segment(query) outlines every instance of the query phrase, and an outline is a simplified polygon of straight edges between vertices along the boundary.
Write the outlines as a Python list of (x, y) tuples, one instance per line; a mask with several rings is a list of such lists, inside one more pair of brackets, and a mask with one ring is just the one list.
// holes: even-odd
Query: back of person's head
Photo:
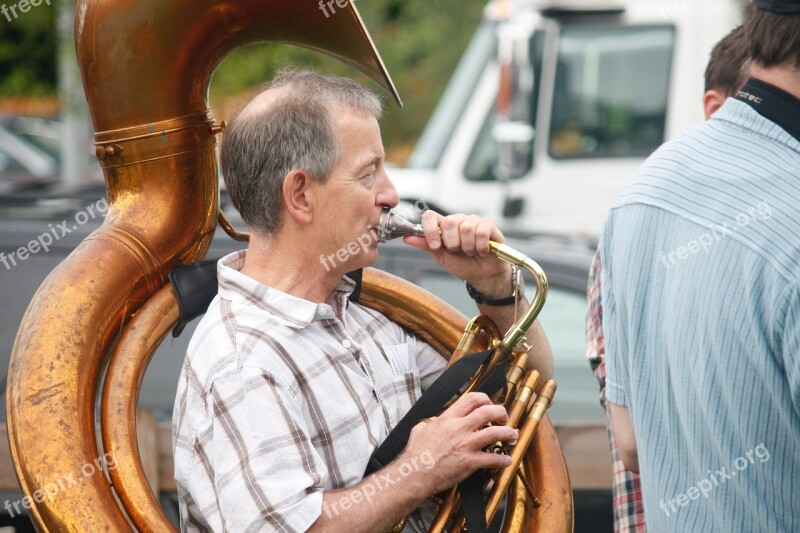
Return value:
[(727, 96), (734, 96), (747, 79), (747, 68), (749, 56), (748, 44), (743, 26), (739, 26), (733, 30), (714, 46), (705, 72), (705, 91), (716, 90)]
[(755, 0), (754, 4), (749, 2), (745, 9), (745, 21), (744, 25), (747, 40), (749, 44), (749, 55), (752, 61), (766, 68), (777, 66), (793, 68), (800, 68), (800, 0)]
[(279, 72), (265, 90), (251, 101), (230, 122), (224, 133), (221, 149), (221, 165), (226, 188), (233, 204), (251, 229), (274, 235), (278, 230), (282, 205), (282, 186), (284, 177), (292, 170), (303, 169), (311, 178), (325, 183), (342, 154), (335, 125), (335, 115), (344, 111), (378, 119), (382, 113), (382, 103), (379, 97), (351, 79), (308, 71), (287, 69)]

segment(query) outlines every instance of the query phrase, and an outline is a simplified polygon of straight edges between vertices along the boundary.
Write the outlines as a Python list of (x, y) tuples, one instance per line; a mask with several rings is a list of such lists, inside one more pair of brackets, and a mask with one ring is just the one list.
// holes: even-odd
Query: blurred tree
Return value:
[(0, 15), (0, 97), (37, 97), (47, 95), (53, 95), (56, 91), (56, 56), (57, 42), (55, 5), (49, 6), (44, 3), (24, 14), (17, 12), (18, 16), (9, 21), (6, 16)]

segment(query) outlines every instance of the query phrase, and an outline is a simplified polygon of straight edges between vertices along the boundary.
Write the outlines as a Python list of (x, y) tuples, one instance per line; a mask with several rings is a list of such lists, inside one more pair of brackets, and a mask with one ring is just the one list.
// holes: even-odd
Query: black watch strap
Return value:
[(513, 305), (516, 300), (516, 295), (512, 293), (510, 296), (502, 298), (494, 299), (488, 297), (479, 292), (470, 284), (466, 282), (466, 288), (469, 295), (476, 303), (494, 306), (502, 306)]

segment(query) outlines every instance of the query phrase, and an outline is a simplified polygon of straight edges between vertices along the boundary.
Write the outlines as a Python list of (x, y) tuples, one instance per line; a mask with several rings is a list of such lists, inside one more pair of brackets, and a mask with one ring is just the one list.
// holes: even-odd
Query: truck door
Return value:
[(675, 35), (675, 27), (670, 24), (631, 24), (588, 17), (584, 19), (559, 21), (556, 35), (547, 44), (536, 120), (534, 162), (532, 170), (521, 179), (510, 181), (509, 196), (525, 199), (524, 207), (516, 221), (508, 221), (508, 226), (540, 233), (593, 236), (597, 234), (611, 199), (643, 160), (664, 142)]

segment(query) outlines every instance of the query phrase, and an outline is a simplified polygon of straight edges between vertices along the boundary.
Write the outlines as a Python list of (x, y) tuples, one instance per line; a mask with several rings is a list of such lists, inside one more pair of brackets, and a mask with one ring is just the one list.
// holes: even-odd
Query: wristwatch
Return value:
[(522, 276), (519, 275), (519, 270), (516, 265), (512, 265), (512, 285), (513, 289), (511, 295), (503, 298), (491, 298), (479, 292), (469, 283), (465, 282), (466, 288), (469, 295), (477, 304), (483, 304), (493, 306), (503, 306), (512, 305), (516, 303), (520, 294), (525, 293), (521, 288)]

